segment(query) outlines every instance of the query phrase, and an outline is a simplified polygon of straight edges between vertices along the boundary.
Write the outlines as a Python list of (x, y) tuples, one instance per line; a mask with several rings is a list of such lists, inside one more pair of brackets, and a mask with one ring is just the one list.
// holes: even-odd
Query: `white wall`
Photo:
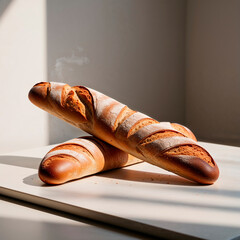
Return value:
[(199, 138), (203, 140), (238, 145), (240, 146), (240, 24), (240, 1), (232, 0), (213, 0), (209, 1), (193, 0), (188, 2), (187, 29), (186, 74), (186, 122)]
[(14, 0), (0, 1), (0, 75), (1, 87), (0, 102), (1, 124), (0, 153), (45, 145), (49, 143), (56, 143), (84, 133), (45, 113), (31, 104), (26, 96), (32, 85), (41, 81), (62, 81), (74, 85), (82, 84), (103, 92), (123, 102), (132, 108), (143, 112), (161, 121), (170, 121), (182, 123), (191, 128), (201, 140), (240, 145), (240, 79), (240, 27), (240, 1), (228, 0), (215, 0), (207, 1), (193, 0), (189, 1), (181, 0), (81, 0), (77, 1), (53, 0)]
[[(185, 20), (185, 1), (173, 0), (130, 0), (97, 0), (66, 1), (62, 0), (48, 0), (47, 5), (47, 14), (48, 80), (62, 81), (74, 85), (85, 85), (100, 91), (113, 97), (135, 109), (143, 112), (159, 120), (164, 121), (184, 122), (184, 70)], [(54, 117), (50, 117), (49, 134), (50, 142), (58, 142), (83, 133)], [(52, 73), (57, 58), (59, 64), (64, 67), (63, 76), (56, 77)], [(74, 64), (74, 58), (72, 52), (79, 57), (79, 62), (83, 61), (86, 64)], [(84, 50), (79, 52), (76, 47), (80, 47)]]
[(0, 135), (0, 153), (40, 146), (48, 143), (47, 120), (47, 115), (34, 107), (28, 100), (28, 92), (34, 83), (45, 80), (46, 72), (45, 60), (46, 56), (45, 41), (45, 3), (41, 0), (16, 0), (14, 1), (0, 1), (0, 8), (0, 81), (1, 85), (0, 102)]

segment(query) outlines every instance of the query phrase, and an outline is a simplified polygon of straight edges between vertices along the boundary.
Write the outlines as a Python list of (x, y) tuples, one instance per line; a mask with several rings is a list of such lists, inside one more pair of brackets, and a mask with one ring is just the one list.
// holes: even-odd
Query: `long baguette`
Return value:
[(63, 143), (58, 145), (50, 150), (45, 156), (41, 162), (39, 168), (38, 173), (39, 177), (44, 183), (53, 185), (60, 184), (87, 176), (104, 171), (122, 167), (138, 163), (143, 161), (126, 153), (98, 139), (91, 136), (76, 138)]
[(31, 102), (37, 106), (79, 128), (138, 158), (189, 179), (204, 184), (211, 184), (215, 182), (219, 175), (219, 170), (217, 165), (209, 153), (195, 141), (196, 139), (192, 132), (184, 126), (167, 122), (159, 122), (144, 114), (132, 110), (125, 105), (103, 94), (92, 89), (81, 86), (70, 87), (67, 83), (42, 82), (33, 86), (29, 93), (29, 98)]

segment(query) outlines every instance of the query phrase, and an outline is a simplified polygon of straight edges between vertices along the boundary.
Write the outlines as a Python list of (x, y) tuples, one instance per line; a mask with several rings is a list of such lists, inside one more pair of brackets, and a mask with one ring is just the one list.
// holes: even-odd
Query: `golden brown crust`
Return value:
[[(201, 183), (213, 183), (218, 177), (219, 173), (217, 165), (207, 151), (197, 144), (194, 134), (187, 128), (177, 123), (159, 122), (142, 113), (134, 111), (121, 103), (92, 89), (80, 86), (75, 87), (71, 87), (65, 84), (51, 83), (40, 83), (32, 88), (29, 94), (30, 100), (36, 105), (54, 115), (87, 132), (136, 157), (192, 180)], [(203, 176), (198, 178), (197, 170), (197, 166), (202, 168), (198, 170), (200, 172), (206, 171), (205, 175), (209, 175), (208, 181), (203, 180)], [(194, 165), (194, 168), (182, 166), (189, 166), (190, 163)], [(182, 169), (178, 169), (180, 165)]]
[(176, 123), (171, 123), (172, 127), (176, 130), (180, 132), (187, 137), (188, 137), (196, 141), (197, 141), (196, 137), (192, 132), (191, 130), (186, 127)]
[(126, 106), (124, 107), (123, 107), (115, 121), (114, 124), (113, 129), (112, 127), (113, 132), (115, 132), (117, 128), (121, 125), (121, 123), (137, 111), (134, 111), (130, 109)]
[(70, 140), (55, 147), (48, 152), (40, 164), (38, 173), (39, 177), (44, 183), (53, 185), (60, 184), (94, 174), (100, 172), (108, 170), (122, 167), (141, 162), (141, 160), (129, 155), (126, 153), (102, 141), (93, 137), (89, 136)]
[(181, 155), (185, 155), (197, 157), (203, 160), (211, 166), (213, 167), (215, 164), (212, 158), (209, 153), (204, 150), (204, 149), (199, 146), (193, 145), (183, 145), (185, 146), (181, 146), (173, 148), (165, 152), (164, 155), (171, 156)]
[(157, 123), (159, 122), (153, 119), (149, 118), (147, 119), (142, 119), (136, 122), (129, 131), (127, 137), (128, 138), (135, 133), (140, 129), (144, 127), (145, 126), (156, 123)]
[(79, 169), (79, 164), (74, 157), (68, 155), (62, 154), (57, 155), (59, 156), (54, 156), (47, 159), (43, 161), (39, 167), (39, 169), (38, 173), (39, 177), (44, 183), (54, 185), (63, 183), (76, 178), (78, 176), (77, 169)]
[(194, 156), (180, 155), (170, 155), (166, 158), (172, 163), (171, 167), (173, 167), (177, 174), (184, 177), (192, 180), (202, 184), (213, 184), (218, 178), (219, 174), (219, 170), (216, 164), (214, 164), (214, 166), (209, 165), (208, 163), (204, 161), (200, 158)]
[[(160, 132), (157, 132), (152, 135), (151, 135), (146, 138), (142, 139), (142, 140), (139, 144), (143, 146), (146, 144), (148, 144), (158, 139), (167, 138), (174, 136), (183, 136), (182, 134), (177, 132), (171, 131), (164, 131)], [(178, 146), (177, 149), (179, 148)]]

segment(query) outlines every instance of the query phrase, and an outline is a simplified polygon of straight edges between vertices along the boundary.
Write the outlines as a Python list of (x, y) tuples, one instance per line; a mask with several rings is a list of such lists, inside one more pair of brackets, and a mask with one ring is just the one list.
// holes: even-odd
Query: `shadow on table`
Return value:
[(31, 157), (19, 156), (3, 155), (1, 156), (0, 157), (0, 164), (10, 165), (15, 166), (21, 167), (34, 169), (38, 169), (41, 159), (42, 158), (37, 158)]
[[(2, 239), (15, 239), (18, 234), (27, 239), (32, 239), (38, 235), (35, 231), (41, 231), (40, 235), (43, 239), (50, 236), (56, 239), (81, 239), (112, 239), (116, 238), (116, 234), (120, 239), (155, 239), (156, 238), (119, 227), (103, 223), (68, 213), (37, 205), (19, 200), (17, 200), (7, 197), (0, 197), (0, 199), (6, 201), (25, 207), (30, 208), (50, 214), (53, 214), (64, 218), (82, 223), (82, 225), (74, 223), (70, 224), (59, 222), (42, 221), (41, 223), (34, 221), (30, 221), (30, 219), (23, 219), (1, 216), (0, 219), (0, 224), (2, 227), (1, 235)], [(189, 239), (193, 240), (200, 239), (197, 237), (202, 237), (202, 239), (217, 239), (221, 240), (225, 239), (238, 240), (240, 239), (240, 228), (236, 226), (230, 226), (223, 223), (215, 224), (209, 224), (200, 221), (191, 223), (182, 221), (169, 221), (161, 219), (156, 220), (136, 218), (136, 224), (143, 222), (150, 222), (150, 225), (141, 224), (144, 227), (149, 227), (144, 230), (148, 230), (152, 227), (153, 232), (150, 232), (159, 236), (158, 239), (164, 239), (160, 237), (161, 236), (167, 239), (175, 237), (175, 239)], [(191, 235), (182, 236), (177, 232), (187, 232)], [(174, 229), (174, 231), (170, 231), (165, 229)], [(29, 231), (29, 229), (34, 229), (34, 231)], [(33, 233), (33, 236), (28, 235)], [(41, 235), (45, 233), (48, 235)], [(70, 236), (69, 233), (73, 233)]]
[(97, 176), (102, 177), (131, 181), (140, 182), (150, 183), (159, 184), (181, 185), (190, 186), (203, 186), (201, 185), (196, 183), (176, 175), (159, 173), (142, 171), (138, 170), (127, 169), (123, 168), (124, 169), (119, 169), (105, 172), (97, 175)]
[[(228, 239), (229, 240), (240, 240), (240, 229), (238, 225), (232, 226), (227, 223), (227, 221), (212, 222), (211, 224), (207, 218), (206, 221), (202, 220), (199, 219), (199, 221), (193, 222), (178, 221), (156, 220), (148, 219), (149, 224), (155, 226), (161, 226), (162, 228), (173, 229), (177, 232), (186, 232), (193, 237), (192, 239), (195, 239), (194, 236), (199, 240), (202, 239), (213, 239), (224, 240)], [(138, 219), (136, 220), (142, 221), (146, 220), (144, 219)]]
[[(38, 205), (9, 197), (4, 196), (0, 196), (0, 200), (9, 202), (13, 204), (43, 212), (51, 215), (55, 215), (72, 221), (72, 224), (44, 221), (30, 221), (30, 219), (22, 219), (0, 216), (0, 225), (4, 228), (0, 235), (2, 239), (16, 239), (16, 236), (20, 236), (24, 239), (33, 239), (39, 236), (43, 239), (49, 238), (61, 240), (62, 239), (107, 239), (125, 239), (132, 240), (138, 239), (147, 240), (162, 239), (135, 231), (126, 229), (121, 227), (102, 222), (76, 215), (71, 214), (67, 212), (60, 211), (43, 206)], [(40, 234), (36, 233), (35, 231), (39, 231), (42, 232)], [(34, 231), (28, 231), (32, 228)], [(76, 224), (77, 221), (81, 224)], [(33, 236), (28, 235), (33, 233)]]
[(36, 240), (45, 239), (55, 239), (62, 240), (69, 239), (73, 240), (82, 239), (99, 239), (111, 240), (116, 238), (123, 239), (133, 240), (140, 239), (157, 239), (149, 236), (145, 237), (133, 232), (124, 230), (120, 231), (113, 227), (104, 228), (99, 224), (100, 226), (93, 225), (89, 223), (85, 223), (80, 220), (79, 219), (79, 223), (66, 223), (46, 221), (43, 220), (39, 221), (33, 221), (26, 219), (22, 219), (6, 217), (0, 217), (0, 225), (2, 226), (1, 233), (1, 239), (6, 239), (10, 240), (17, 239), (18, 235), (23, 239), (38, 239)]
[[(117, 179), (136, 182), (141, 182), (157, 184), (181, 185), (186, 186), (202, 186), (198, 184), (178, 176), (159, 173), (147, 172), (135, 170), (125, 169), (119, 169), (117, 170), (111, 170), (93, 175), (87, 176), (83, 178), (70, 181), (63, 184), (68, 184), (72, 182), (79, 181), (82, 179), (93, 176), (97, 176), (100, 177)], [(54, 185), (40, 184), (40, 182), (39, 178), (37, 174), (33, 174), (23, 179), (23, 182), (28, 185), (35, 186), (49, 187), (53, 187), (57, 185)]]
[(46, 184), (41, 181), (38, 175), (39, 174), (33, 174), (31, 175), (30, 175), (26, 177), (23, 179), (23, 183), (27, 185), (39, 187), (40, 185), (40, 187), (44, 186), (48, 186)]

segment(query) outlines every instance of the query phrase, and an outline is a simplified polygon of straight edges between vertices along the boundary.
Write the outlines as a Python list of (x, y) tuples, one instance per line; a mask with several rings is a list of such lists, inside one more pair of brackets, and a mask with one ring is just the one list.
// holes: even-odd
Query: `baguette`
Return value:
[(39, 168), (38, 173), (39, 177), (44, 183), (53, 185), (62, 184), (69, 181), (77, 179), (97, 173), (138, 163), (143, 161), (126, 153), (98, 139), (91, 136), (86, 137), (76, 138), (63, 143), (58, 145), (49, 151), (45, 156), (41, 162)]
[(172, 172), (193, 181), (203, 184), (211, 184), (215, 182), (219, 175), (219, 170), (217, 165), (209, 153), (202, 147), (198, 144), (194, 135), (189, 129), (179, 124), (166, 122), (159, 122), (144, 114), (130, 109), (125, 105), (95, 90), (81, 86), (72, 87), (67, 84), (61, 83), (56, 83), (42, 82), (33, 86), (29, 93), (29, 98), (31, 102), (42, 109), (100, 139), (138, 158)]

